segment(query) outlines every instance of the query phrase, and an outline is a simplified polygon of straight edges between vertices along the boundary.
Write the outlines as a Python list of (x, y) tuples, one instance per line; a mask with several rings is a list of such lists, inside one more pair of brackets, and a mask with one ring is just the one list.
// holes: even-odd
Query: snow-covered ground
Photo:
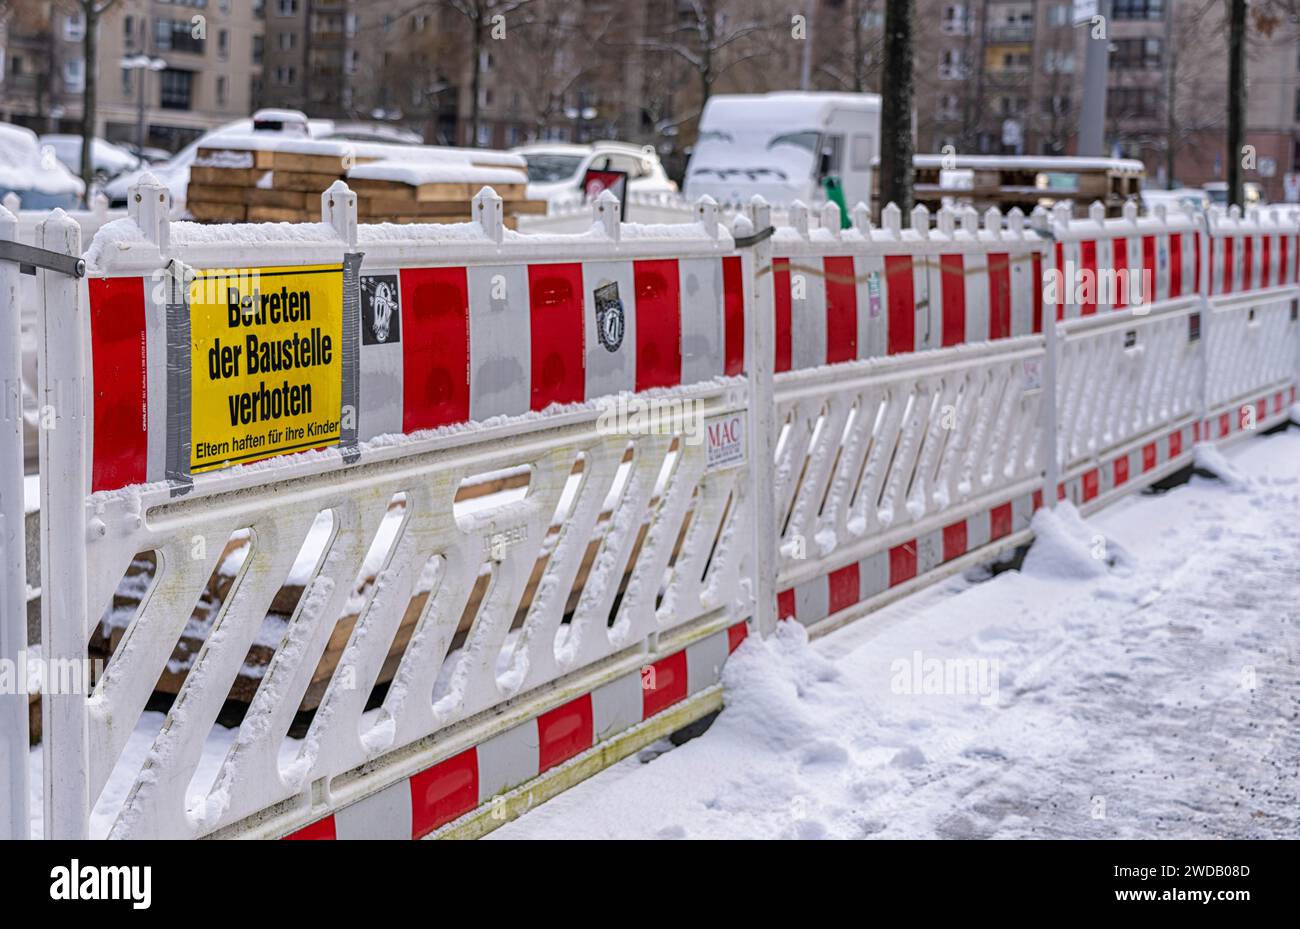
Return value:
[(1071, 508), (1037, 515), (1038, 539), (1022, 569), (982, 582), (954, 578), (814, 643), (789, 622), (767, 643), (751, 636), (726, 666), (727, 708), (705, 735), (673, 750), (661, 745), (611, 768), (494, 833), (494, 838), (607, 837), (1300, 837), (1300, 429), (1240, 443), (1225, 455), (1203, 454), (1202, 463), (1224, 471), (1229, 480), (1197, 479), (1168, 493), (1131, 498), (1081, 523)]

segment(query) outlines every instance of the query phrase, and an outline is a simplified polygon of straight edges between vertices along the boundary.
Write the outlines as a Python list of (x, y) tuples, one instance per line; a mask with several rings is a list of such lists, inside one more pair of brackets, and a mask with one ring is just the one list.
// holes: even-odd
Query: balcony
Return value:
[(1034, 30), (1034, 23), (1004, 24), (990, 24), (986, 31), (986, 40), (991, 43), (1024, 43), (1032, 41)]

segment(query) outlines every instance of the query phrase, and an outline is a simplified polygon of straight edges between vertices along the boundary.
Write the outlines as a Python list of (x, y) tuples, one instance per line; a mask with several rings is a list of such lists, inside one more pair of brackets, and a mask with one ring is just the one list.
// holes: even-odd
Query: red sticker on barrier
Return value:
[(888, 354), (910, 353), (916, 351), (915, 336), (915, 320), (916, 310), (914, 296), (913, 265), (912, 257), (903, 255), (891, 255), (884, 258), (888, 308)]
[(583, 317), (584, 305), (581, 263), (529, 265), (531, 357), (531, 410), (541, 410), (553, 403), (576, 403), (585, 400), (585, 347)]
[(991, 509), (990, 514), (990, 541), (998, 539), (1011, 534), (1013, 521), (1013, 509), (1011, 503), (1006, 503)]
[(791, 370), (792, 362), (792, 311), (791, 278), (788, 258), (773, 258), (773, 277), (775, 328), (774, 371), (778, 373)]
[(893, 587), (915, 577), (917, 573), (917, 557), (916, 540), (912, 540), (889, 549), (889, 586)]
[(745, 330), (744, 307), (744, 285), (742, 259), (738, 257), (724, 257), (722, 261), (725, 306), (724, 311), (724, 334), (725, 342), (724, 375), (733, 376), (741, 374), (744, 370)]
[(946, 563), (966, 553), (968, 542), (967, 521), (963, 520), (943, 528), (943, 559)]
[(683, 650), (660, 660), (648, 667), (642, 669), (643, 719), (647, 719), (666, 708), (684, 699), (688, 695), (687, 652)]
[(91, 478), (91, 491), (110, 490), (147, 481), (148, 442), (147, 377), (147, 346), (145, 332), (144, 279), (140, 277), (89, 279), (88, 284), (93, 386), (92, 410), (94, 427)]
[(988, 257), (989, 291), (989, 339), (1005, 338), (1011, 335), (1011, 305), (1010, 260), (1008, 253), (990, 253)]
[(778, 593), (777, 598), (777, 615), (779, 620), (786, 619), (797, 619), (795, 591), (791, 588)]
[(858, 602), (860, 593), (859, 570), (859, 563), (856, 562), (831, 572), (827, 577), (828, 587), (828, 615), (833, 614)]
[(403, 369), (403, 431), (407, 433), (466, 421), (469, 417), (469, 356), (468, 289), (466, 269), (462, 267), (404, 269), (400, 272)]
[(284, 836), (284, 840), (337, 840), (335, 820), (332, 815), (301, 828)]
[(593, 716), (591, 694), (586, 694), (543, 714), (536, 719), (539, 746), (539, 774), (566, 761), (591, 747), (593, 743)]
[(479, 801), (478, 768), (477, 749), (471, 748), (409, 778), (412, 815), (412, 838), (418, 839), (475, 808)]
[(681, 383), (681, 311), (678, 263), (676, 259), (634, 261), (633, 267), (636, 302), (636, 373), (635, 390), (641, 391), (657, 387), (671, 387)]
[(857, 293), (855, 277), (854, 259), (850, 256), (824, 257), (826, 309), (826, 360), (827, 364), (853, 360), (857, 359)]

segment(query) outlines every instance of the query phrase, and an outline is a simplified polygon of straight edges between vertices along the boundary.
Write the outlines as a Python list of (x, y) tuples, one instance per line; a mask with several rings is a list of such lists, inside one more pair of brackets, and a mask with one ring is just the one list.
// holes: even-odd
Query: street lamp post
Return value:
[(137, 156), (143, 160), (143, 152), (145, 140), (145, 76), (150, 70), (155, 72), (163, 70), (168, 66), (165, 60), (142, 54), (121, 59), (121, 66), (124, 70), (141, 72), (138, 77), (137, 100)]

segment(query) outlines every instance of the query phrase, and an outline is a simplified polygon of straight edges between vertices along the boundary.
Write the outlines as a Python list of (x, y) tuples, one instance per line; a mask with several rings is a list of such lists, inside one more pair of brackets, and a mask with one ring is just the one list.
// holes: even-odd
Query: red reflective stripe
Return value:
[(1043, 489), (1039, 489), (1032, 492), (1032, 508), (1034, 512), (1036, 512), (1043, 507)]
[(1069, 285), (1066, 280), (1064, 262), (1064, 249), (1063, 244), (1058, 242), (1055, 246), (1055, 257), (1057, 272), (1058, 289), (1057, 306), (1057, 320), (1060, 321), (1064, 319), (1066, 289)]
[(832, 572), (828, 576), (828, 615), (833, 614), (858, 602), (860, 593), (859, 578), (859, 564), (855, 562)]
[(826, 326), (826, 363), (832, 363), (857, 359), (857, 300), (854, 261), (850, 255), (824, 258), (825, 288), (827, 321)]
[(942, 347), (964, 343), (965, 338), (965, 279), (963, 254), (946, 254), (940, 256), (942, 323)]
[(541, 410), (553, 403), (573, 403), (585, 400), (585, 345), (583, 319), (584, 302), (581, 263), (529, 265), (531, 357), (531, 410)]
[(1252, 289), (1254, 238), (1253, 236), (1245, 236), (1243, 243), (1243, 290), (1248, 290)]
[(685, 698), (688, 692), (687, 661), (687, 652), (683, 650), (660, 660), (642, 671), (643, 719), (647, 719), (669, 706)]
[(1272, 275), (1271, 270), (1272, 260), (1271, 247), (1272, 237), (1265, 234), (1262, 238), (1262, 249), (1261, 264), (1260, 287), (1265, 288), (1271, 286), (1271, 281)]
[(1010, 534), (1012, 529), (1013, 519), (1012, 504), (1008, 502), (992, 509), (990, 513), (990, 541), (998, 539)]
[(740, 257), (724, 257), (722, 261), (725, 306), (724, 315), (724, 332), (725, 342), (724, 373), (729, 376), (740, 375), (744, 369), (744, 286), (742, 261)]
[(1182, 449), (1182, 435), (1181, 431), (1175, 431), (1169, 437), (1169, 454), (1171, 459), (1178, 457), (1181, 453)]
[(412, 838), (418, 839), (475, 808), (479, 800), (479, 782), (477, 751), (471, 748), (413, 776), (409, 779), (412, 813)]
[(539, 716), (536, 721), (539, 744), (539, 774), (575, 756), (593, 746), (593, 715), (591, 694), (588, 693)]
[(1182, 234), (1173, 232), (1170, 237), (1170, 274), (1169, 297), (1174, 298), (1182, 295)]
[(797, 614), (795, 592), (793, 588), (778, 592), (777, 603), (778, 619), (797, 618)]
[(1010, 261), (1008, 253), (990, 253), (988, 257), (989, 289), (989, 339), (1007, 338), (1011, 333), (1011, 306)]
[(1142, 467), (1144, 472), (1151, 470), (1155, 467), (1157, 460), (1157, 445), (1153, 442), (1144, 446), (1142, 452), (1143, 460)]
[(1033, 293), (1032, 298), (1033, 304), (1032, 331), (1038, 333), (1043, 331), (1043, 257), (1041, 252), (1033, 252), (1032, 257), (1032, 283)]
[(884, 260), (888, 307), (888, 341), (887, 354), (897, 354), (915, 351), (915, 315), (913, 265), (911, 256), (885, 256)]
[(1234, 257), (1233, 252), (1233, 241), (1232, 236), (1221, 240), (1223, 243), (1223, 263), (1222, 286), (1221, 294), (1229, 294), (1232, 292), (1233, 262)]
[(1156, 236), (1145, 236), (1143, 240), (1143, 276), (1140, 284), (1142, 296), (1147, 305), (1156, 301), (1161, 298), (1158, 292), (1157, 241)]
[(916, 540), (912, 540), (889, 549), (889, 586), (893, 587), (915, 577), (917, 573), (917, 559)]
[(1124, 484), (1129, 478), (1129, 459), (1127, 455), (1124, 455), (1114, 461), (1113, 469), (1114, 483), (1117, 486)]
[(1127, 241), (1123, 238), (1114, 238), (1112, 242), (1112, 264), (1115, 271), (1115, 302), (1112, 307), (1118, 310), (1126, 306), (1130, 300), (1131, 296), (1128, 279), (1128, 268)]
[(778, 373), (791, 370), (792, 362), (792, 313), (791, 280), (788, 258), (773, 258), (774, 313), (775, 317), (775, 342), (774, 371)]
[(943, 527), (943, 560), (946, 562), (965, 554), (967, 550), (968, 540), (967, 523), (964, 519), (956, 523)]
[(681, 381), (681, 313), (679, 272), (677, 259), (639, 260), (633, 263), (634, 287), (636, 298), (636, 371), (635, 390), (641, 391), (657, 387), (678, 386)]
[(284, 840), (336, 840), (337, 836), (334, 817), (332, 815), (301, 828), (283, 837)]
[(1098, 469), (1092, 469), (1082, 475), (1082, 498), (1083, 502), (1089, 501), (1097, 496), (1099, 491), (1099, 479), (1100, 477)]
[(1097, 250), (1095, 241), (1087, 240), (1080, 242), (1081, 270), (1083, 277), (1082, 288), (1086, 295), (1086, 299), (1082, 301), (1081, 310), (1081, 315), (1094, 315), (1097, 311)]
[(408, 432), (467, 421), (469, 414), (469, 340), (467, 275), (464, 267), (404, 269), (400, 272), (401, 298), (404, 406), (403, 413), (403, 432)]
[(109, 490), (146, 482), (148, 457), (147, 362), (143, 277), (90, 279), (88, 283), (93, 383), (93, 445), (91, 491)]
[(727, 629), (728, 643), (728, 652), (729, 654), (735, 651), (747, 637), (748, 633), (748, 627), (746, 622), (742, 622), (732, 625)]

